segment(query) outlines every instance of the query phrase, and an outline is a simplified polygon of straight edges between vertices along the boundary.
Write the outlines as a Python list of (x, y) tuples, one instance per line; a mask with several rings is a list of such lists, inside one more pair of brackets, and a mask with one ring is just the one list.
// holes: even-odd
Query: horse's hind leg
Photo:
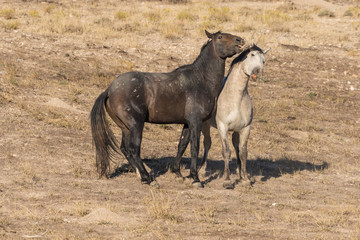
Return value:
[(138, 123), (134, 125), (136, 126), (131, 127), (130, 130), (130, 134), (129, 141), (126, 145), (126, 149), (129, 154), (129, 158), (132, 160), (133, 164), (136, 168), (136, 171), (139, 171), (142, 183), (150, 184), (152, 180), (149, 175), (140, 157), (140, 150), (142, 138), (142, 134), (144, 123)]
[(241, 166), (240, 168), (240, 164), (238, 161), (239, 170), (241, 179), (248, 182), (249, 180), (247, 176), (246, 168), (247, 154), (247, 144), (250, 133), (250, 126), (247, 126), (240, 131), (240, 151), (239, 155), (240, 155)]
[(132, 160), (129, 156), (128, 150), (126, 148), (126, 142), (129, 142), (129, 133), (127, 134), (126, 135), (124, 131), (128, 131), (126, 130), (122, 130), (122, 139), (120, 149), (127, 160), (128, 160), (130, 167), (129, 171), (132, 172), (136, 172), (136, 168), (133, 161)]
[(240, 140), (239, 133), (234, 131), (232, 135), (232, 143), (235, 150), (236, 155), (237, 159), (237, 166), (239, 170), (236, 172), (238, 172), (238, 176), (240, 180), (241, 178), (241, 173), (240, 171), (241, 167), (241, 163), (239, 153), (239, 144)]
[(175, 173), (177, 177), (182, 177), (180, 169), (180, 164), (182, 156), (184, 153), (188, 145), (190, 137), (190, 131), (188, 127), (189, 126), (185, 124), (182, 131), (178, 146), (178, 150), (177, 155), (173, 164), (172, 171), (173, 172)]
[(128, 161), (133, 171), (136, 171), (136, 168), (133, 161), (129, 156), (129, 154), (127, 148), (127, 143), (129, 142), (129, 138), (130, 134), (128, 129), (127, 128), (124, 124), (117, 116), (112, 110), (110, 106), (109, 102), (107, 99), (106, 105), (106, 109), (109, 115), (118, 126), (118, 127), (122, 129), (122, 137), (120, 149), (123, 154)]

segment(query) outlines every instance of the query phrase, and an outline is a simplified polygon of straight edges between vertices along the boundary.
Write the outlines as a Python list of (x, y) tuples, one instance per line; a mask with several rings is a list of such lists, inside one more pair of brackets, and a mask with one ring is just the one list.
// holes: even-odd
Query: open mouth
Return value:
[(234, 45), (237, 47), (237, 52), (241, 52), (245, 50), (246, 48), (246, 46), (244, 42), (243, 44)]
[(251, 77), (252, 80), (256, 81), (257, 79), (257, 75), (256, 74), (252, 74)]
[(253, 72), (251, 75), (251, 79), (255, 81), (259, 78), (261, 78), (263, 74), (263, 70), (259, 68), (260, 69), (257, 69), (254, 71)]

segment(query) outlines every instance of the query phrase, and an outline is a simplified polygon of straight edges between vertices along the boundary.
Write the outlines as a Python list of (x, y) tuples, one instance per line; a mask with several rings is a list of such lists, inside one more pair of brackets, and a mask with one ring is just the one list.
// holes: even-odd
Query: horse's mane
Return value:
[(234, 65), (241, 61), (244, 57), (252, 51), (260, 51), (258, 52), (263, 53), (263, 50), (256, 45), (254, 44), (253, 46), (247, 49), (246, 49), (237, 56), (231, 63), (227, 76), (229, 75)]
[(193, 62), (194, 63), (190, 64), (183, 65), (179, 67), (174, 70), (175, 71), (188, 67), (192, 66), (196, 61), (197, 63), (197, 60), (201, 57), (204, 50), (212, 41), (212, 39), (207, 39), (209, 40), (205, 42), (201, 48), (200, 53), (197, 57)]

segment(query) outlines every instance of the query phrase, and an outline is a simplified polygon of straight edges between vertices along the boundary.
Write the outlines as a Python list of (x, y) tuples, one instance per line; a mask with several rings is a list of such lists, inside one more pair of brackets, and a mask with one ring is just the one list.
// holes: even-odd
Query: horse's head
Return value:
[(243, 72), (249, 76), (255, 75), (255, 77), (252, 77), (256, 79), (256, 74), (262, 74), (264, 69), (265, 58), (265, 54), (266, 54), (268, 50), (264, 51), (260, 48), (254, 44), (252, 44), (252, 46), (247, 50), (242, 58), (243, 66)]
[(205, 32), (209, 39), (213, 41), (215, 49), (216, 52), (219, 57), (224, 59), (228, 57), (231, 57), (237, 53), (241, 52), (242, 47), (245, 43), (244, 39), (240, 37), (227, 33), (221, 33), (220, 31), (212, 34), (205, 30)]

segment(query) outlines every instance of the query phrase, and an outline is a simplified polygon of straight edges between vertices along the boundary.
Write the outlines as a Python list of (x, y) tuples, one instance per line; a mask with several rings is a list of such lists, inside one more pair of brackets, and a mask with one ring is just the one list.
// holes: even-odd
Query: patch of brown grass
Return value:
[(172, 199), (167, 196), (165, 192), (159, 191), (154, 191), (150, 189), (151, 196), (144, 199), (145, 203), (146, 204), (148, 213), (156, 219), (160, 219), (169, 220), (169, 221), (178, 223), (182, 221), (180, 216), (178, 214), (177, 203), (177, 199)]
[(14, 19), (16, 14), (16, 11), (14, 9), (10, 8), (4, 8), (6, 9), (1, 9), (0, 12), (0, 17), (2, 17), (8, 20), (10, 19)]
[(24, 102), (19, 102), (19, 107), (29, 113), (33, 117), (39, 121), (43, 121), (51, 125), (58, 127), (70, 128), (79, 129), (88, 129), (88, 123), (85, 119), (72, 115), (57, 108), (49, 106), (34, 105)]
[(9, 62), (5, 62), (1, 65), (3, 65), (3, 67), (5, 74), (4, 78), (6, 82), (10, 84), (11, 85), (17, 85), (18, 81), (17, 78), (19, 74), (19, 68), (16, 64)]

